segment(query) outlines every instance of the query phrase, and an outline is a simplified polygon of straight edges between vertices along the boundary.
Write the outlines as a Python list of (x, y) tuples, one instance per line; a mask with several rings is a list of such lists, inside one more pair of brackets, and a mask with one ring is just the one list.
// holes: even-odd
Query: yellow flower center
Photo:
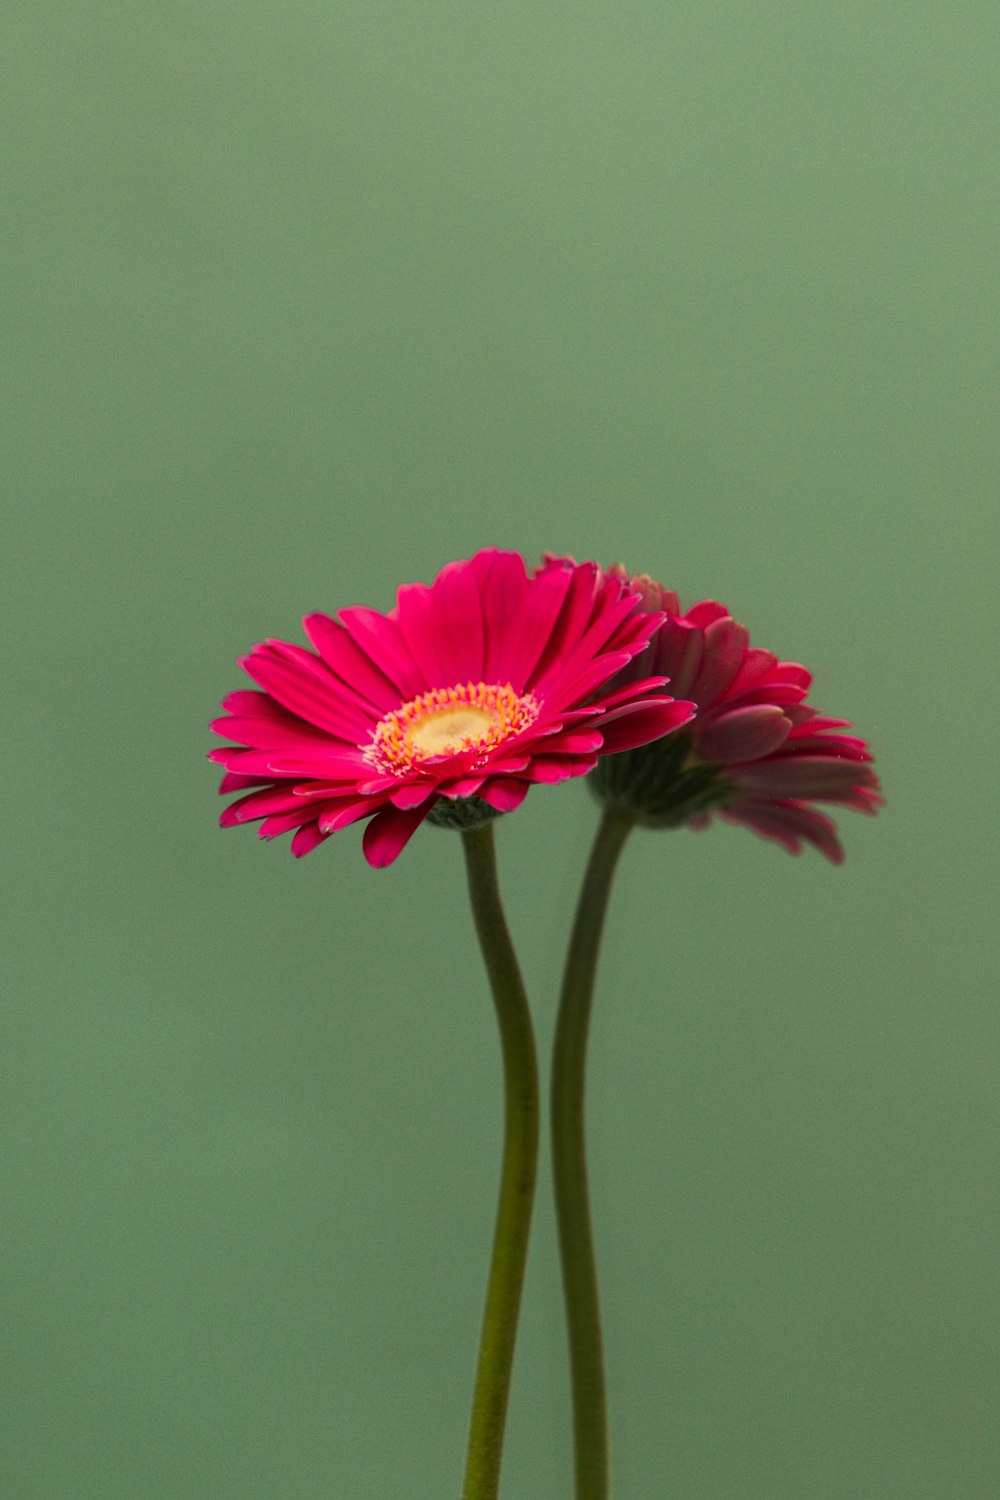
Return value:
[(481, 769), (487, 762), (489, 753), (507, 739), (530, 726), (538, 715), (538, 704), (532, 696), (517, 696), (509, 682), (503, 685), (468, 682), (449, 688), (434, 688), (381, 718), (365, 751), (369, 761), (380, 770), (391, 775), (408, 772), (423, 761), (474, 750), (478, 752), (471, 769)]

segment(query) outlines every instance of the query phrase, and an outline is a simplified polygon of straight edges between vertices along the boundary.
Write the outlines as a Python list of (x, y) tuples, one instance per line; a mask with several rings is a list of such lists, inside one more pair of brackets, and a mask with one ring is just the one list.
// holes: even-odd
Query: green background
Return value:
[[(6, 18), (5, 483), (13, 516), (4, 699), (8, 752), (3, 1241), (5, 1500), (435, 1500), (457, 1495), (499, 1154), (499, 1060), (454, 836), (426, 829), (388, 872), (367, 869), (353, 828), (300, 863), (246, 831), (220, 833), (207, 719), (241, 678), (233, 659), (265, 634), (298, 639), (301, 614), (358, 601), (387, 609), (396, 588), (488, 543), (622, 561), (696, 597), (723, 598), (763, 644), (814, 669), (816, 701), (872, 739), (890, 800), (878, 820), (841, 817), (847, 865), (788, 856), (737, 828), (634, 838), (614, 898), (593, 1041), (590, 1119), (619, 1500), (991, 1500), (999, 1493), (996, 1017), (989, 985), (995, 731), (984, 691), (994, 659), (997, 20), (993, 0), (633, 4), (223, 0), (143, 6), (22, 0)], [(595, 812), (584, 786), (540, 790), (498, 829), (502, 876), (546, 1052), (565, 932)], [(569, 1500), (568, 1403), (548, 1176), (542, 1182), (510, 1417), (503, 1500)]]

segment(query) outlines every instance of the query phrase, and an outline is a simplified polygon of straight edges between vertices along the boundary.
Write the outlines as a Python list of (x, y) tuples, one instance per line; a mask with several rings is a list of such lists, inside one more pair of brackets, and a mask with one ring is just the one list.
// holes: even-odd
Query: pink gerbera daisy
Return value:
[(256, 647), (239, 663), (263, 691), (236, 691), (222, 701), (227, 715), (213, 722), (213, 731), (236, 743), (209, 754), (227, 770), (219, 790), (248, 792), (222, 812), (223, 827), (262, 819), (260, 835), (267, 839), (295, 829), (291, 852), (303, 856), (336, 831), (359, 819), (370, 818), (363, 838), (365, 856), (374, 867), (391, 864), (424, 818), (446, 826), (468, 826), (518, 806), (534, 782), (553, 783), (591, 771), (602, 753), (624, 751), (666, 735), (689, 720), (694, 707), (662, 693), (663, 676), (635, 674), (609, 691), (607, 682), (646, 646), (659, 621), (624, 577), (603, 574), (593, 563), (550, 568), (530, 578), (518, 553), (488, 549), (444, 567), (432, 584), (401, 586), (395, 607), (385, 614), (364, 607), (343, 608), (335, 619), (316, 612), (302, 621), (313, 650), (274, 639)]
[[(865, 740), (842, 732), (850, 727), (848, 720), (826, 716), (805, 701), (812, 679), (806, 668), (749, 645), (748, 632), (721, 603), (705, 599), (682, 614), (677, 595), (644, 575), (630, 580), (642, 592), (645, 609), (666, 616), (647, 650), (620, 670), (612, 686), (624, 688), (636, 674), (656, 673), (669, 679), (671, 693), (693, 701), (697, 711), (680, 736), (604, 760), (591, 782), (602, 798), (628, 807), (645, 825), (705, 827), (714, 815), (745, 826), (797, 854), (808, 841), (835, 864), (844, 858), (834, 822), (814, 805), (820, 802), (873, 814), (883, 801)], [(609, 573), (624, 580), (628, 575), (618, 566)]]

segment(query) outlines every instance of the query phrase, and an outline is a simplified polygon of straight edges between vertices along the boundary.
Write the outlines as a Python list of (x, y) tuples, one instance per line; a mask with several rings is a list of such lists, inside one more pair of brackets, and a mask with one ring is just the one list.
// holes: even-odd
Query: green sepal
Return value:
[(587, 778), (592, 790), (602, 803), (627, 810), (640, 826), (652, 828), (670, 828), (679, 826), (696, 814), (724, 805), (732, 799), (736, 788), (724, 776), (724, 767), (691, 760), (691, 735), (676, 732), (646, 746), (602, 757)]
[(479, 797), (451, 798), (440, 797), (428, 814), (427, 821), (436, 827), (462, 831), (475, 828), (501, 815), (498, 809), (493, 808)]

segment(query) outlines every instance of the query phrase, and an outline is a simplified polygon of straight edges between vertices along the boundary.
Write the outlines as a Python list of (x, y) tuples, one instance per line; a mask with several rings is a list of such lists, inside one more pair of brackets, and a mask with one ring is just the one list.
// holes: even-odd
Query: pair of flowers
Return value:
[(531, 1014), (499, 898), (490, 819), (518, 808), (531, 787), (586, 774), (605, 807), (583, 881), (567, 957), (552, 1051), (551, 1122), (553, 1181), (569, 1342), (577, 1500), (609, 1500), (609, 1468), (600, 1313), (586, 1179), (584, 1108), (586, 1040), (601, 932), (616, 861), (631, 826), (703, 826), (717, 815), (740, 823), (796, 853), (809, 842), (836, 863), (843, 858), (835, 827), (818, 802), (873, 812), (881, 799), (866, 743), (805, 702), (811, 679), (805, 668), (750, 646), (747, 633), (720, 603), (704, 600), (683, 614), (676, 595), (648, 578), (549, 555), (532, 574), (518, 553), (489, 549), (444, 568), (431, 585), (406, 584), (388, 614), (357, 606), (303, 620), (313, 650), (273, 639), (253, 649), (241, 664), (260, 689), (231, 693), (212, 728), (233, 743), (210, 754), (225, 767), (221, 791), (243, 793), (221, 814), (224, 826), (259, 820), (265, 839), (292, 831), (292, 853), (304, 855), (347, 824), (366, 819), (363, 848), (372, 866), (391, 864), (423, 821), (462, 829), (472, 910), (499, 1021), (505, 1084), (504, 1155), (466, 1458), (463, 1500), (497, 1500), (504, 1427), (537, 1168), (540, 1096)]
[(881, 801), (866, 742), (845, 732), (849, 722), (822, 714), (805, 701), (812, 680), (806, 668), (749, 645), (748, 633), (721, 604), (707, 599), (682, 612), (677, 596), (649, 578), (550, 555), (531, 573), (518, 553), (491, 548), (446, 566), (430, 585), (404, 584), (387, 614), (356, 606), (303, 619), (312, 650), (275, 639), (256, 647), (240, 663), (260, 689), (230, 693), (212, 729), (234, 743), (210, 753), (225, 769), (220, 791), (244, 793), (221, 814), (224, 827), (258, 821), (264, 839), (293, 831), (292, 853), (304, 856), (340, 828), (365, 819), (364, 853), (374, 867), (391, 864), (423, 821), (458, 827), (517, 808), (531, 787), (597, 771), (591, 784), (605, 802), (623, 807), (640, 825), (704, 827), (715, 815), (739, 823), (797, 853), (809, 842), (835, 863), (844, 857), (834, 824), (817, 802), (873, 813)]

